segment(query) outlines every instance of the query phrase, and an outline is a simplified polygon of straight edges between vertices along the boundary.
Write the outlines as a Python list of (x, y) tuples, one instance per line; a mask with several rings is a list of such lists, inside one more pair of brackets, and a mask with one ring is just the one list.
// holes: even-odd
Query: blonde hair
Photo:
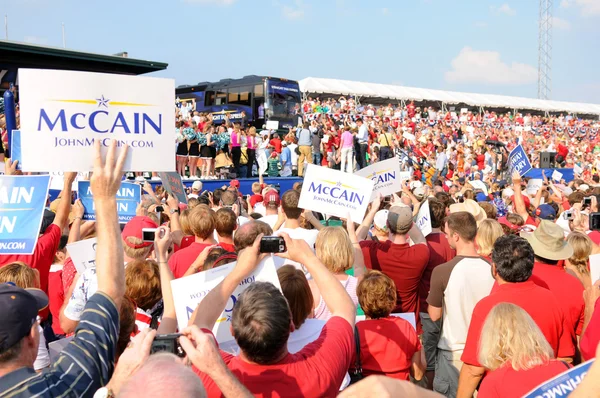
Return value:
[(316, 254), (320, 261), (333, 273), (342, 273), (351, 268), (352, 268), (355, 259), (353, 246), (347, 233), (342, 227), (325, 227), (319, 231), (315, 244)]
[(124, 253), (128, 258), (134, 259), (145, 260), (150, 254), (153, 248), (153, 244), (145, 247), (141, 247), (135, 248), (131, 247), (126, 243), (128, 242), (133, 245), (141, 245), (145, 242), (141, 239), (133, 236), (130, 236), (123, 239), (123, 245)]
[(477, 244), (479, 254), (483, 256), (487, 256), (491, 255), (494, 244), (498, 238), (504, 235), (504, 231), (501, 225), (497, 220), (493, 219), (485, 219), (480, 223), (475, 240)]
[(500, 303), (493, 308), (487, 316), (482, 328), (479, 347), (479, 362), (486, 368), (492, 371), (508, 363), (515, 370), (526, 370), (547, 363), (554, 355), (553, 350), (538, 326), (527, 312), (515, 304), (507, 303)]
[(573, 255), (568, 260), (570, 264), (574, 266), (579, 273), (583, 275), (589, 275), (588, 266), (588, 261), (592, 251), (592, 241), (586, 234), (579, 232), (572, 232), (567, 236), (567, 241), (573, 249)]
[(40, 288), (39, 272), (37, 270), (30, 267), (23, 262), (18, 261), (16, 262), (10, 263), (0, 268), (0, 283), (12, 282), (17, 286), (24, 289), (27, 288)]
[(182, 232), (187, 236), (191, 236), (192, 234), (191, 227), (190, 229), (188, 217), (191, 210), (189, 207), (181, 212), (179, 219)]

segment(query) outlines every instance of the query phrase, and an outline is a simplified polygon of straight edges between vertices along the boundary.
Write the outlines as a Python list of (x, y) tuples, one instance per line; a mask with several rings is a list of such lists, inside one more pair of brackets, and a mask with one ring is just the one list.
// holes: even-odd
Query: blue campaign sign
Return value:
[(159, 175), (162, 181), (162, 183), (167, 192), (178, 199), (179, 202), (187, 204), (187, 197), (183, 183), (180, 175), (176, 172), (160, 172)]
[(523, 145), (519, 145), (511, 151), (508, 158), (508, 168), (509, 176), (512, 175), (513, 171), (517, 171), (521, 176), (523, 176), (532, 169), (532, 166), (522, 146)]
[(594, 361), (593, 359), (566, 371), (537, 387), (526, 395), (523, 398), (534, 398), (551, 397), (560, 398), (569, 396), (581, 382), (587, 373)]
[(34, 252), (39, 234), (50, 183), (50, 175), (40, 176), (0, 176), (0, 254), (18, 254), (29, 255)]
[(17, 170), (22, 170), (22, 163), (21, 140), (21, 135), (19, 130), (12, 130), (12, 134), (11, 138), (10, 149), (11, 161), (15, 161), (18, 160), (17, 166)]
[[(132, 183), (122, 182), (117, 194), (117, 209), (119, 221), (121, 223), (126, 223), (135, 217), (137, 205), (141, 202), (141, 189), (140, 185)], [(93, 196), (89, 181), (78, 181), (78, 195), (85, 209), (83, 219), (87, 221), (96, 221), (95, 209), (93, 200)]]

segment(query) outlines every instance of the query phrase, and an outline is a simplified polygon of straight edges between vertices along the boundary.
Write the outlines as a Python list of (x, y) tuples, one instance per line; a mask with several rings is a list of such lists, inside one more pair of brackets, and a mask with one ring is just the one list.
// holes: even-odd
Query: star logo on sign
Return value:
[(342, 185), (342, 182), (340, 181), (341, 182), (337, 182), (336, 186), (339, 187), (343, 186)]
[(103, 95), (102, 94), (101, 98), (96, 99), (97, 102), (98, 100), (98, 107), (104, 106), (104, 107), (108, 108), (108, 104), (110, 100), (109, 99), (105, 99)]

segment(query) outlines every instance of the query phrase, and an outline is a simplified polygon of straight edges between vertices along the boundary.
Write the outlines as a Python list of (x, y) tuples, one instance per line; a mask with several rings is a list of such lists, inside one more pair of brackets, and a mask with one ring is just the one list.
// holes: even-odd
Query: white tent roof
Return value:
[(462, 103), (473, 106), (479, 106), (497, 108), (501, 107), (513, 109), (558, 112), (567, 112), (581, 114), (593, 114), (600, 115), (600, 104), (592, 104), (556, 101), (498, 95), (469, 93), (416, 88), (354, 81), (308, 77), (299, 82), (301, 91), (307, 93), (342, 95), (353, 95), (365, 97), (372, 97), (402, 100), (429, 101), (438, 101), (447, 104), (455, 104)]

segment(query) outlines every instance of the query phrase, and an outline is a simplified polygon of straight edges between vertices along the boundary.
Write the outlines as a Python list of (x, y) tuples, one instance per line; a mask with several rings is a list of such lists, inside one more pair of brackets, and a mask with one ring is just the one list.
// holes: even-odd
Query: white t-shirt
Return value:
[(287, 233), (292, 239), (302, 239), (306, 241), (310, 248), (314, 250), (317, 236), (319, 231), (315, 229), (313, 230), (303, 229), (305, 228), (282, 228), (277, 231), (278, 233), (283, 232)]
[(291, 162), (292, 166), (297, 166), (298, 164), (298, 159), (299, 155), (297, 153), (296, 155), (295, 149), (296, 149), (298, 145), (296, 144), (289, 144), (288, 147), (290, 149), (291, 155)]
[(275, 224), (276, 224), (278, 219), (278, 215), (277, 214), (273, 214), (271, 215), (267, 215), (262, 217), (258, 220), (267, 224), (272, 228), (270, 229), (274, 229)]
[(64, 310), (64, 315), (72, 321), (79, 321), (84, 310), (86, 304), (89, 299), (98, 289), (98, 282), (96, 272), (96, 268), (92, 267), (85, 270), (81, 276), (77, 279), (75, 287), (67, 305)]

